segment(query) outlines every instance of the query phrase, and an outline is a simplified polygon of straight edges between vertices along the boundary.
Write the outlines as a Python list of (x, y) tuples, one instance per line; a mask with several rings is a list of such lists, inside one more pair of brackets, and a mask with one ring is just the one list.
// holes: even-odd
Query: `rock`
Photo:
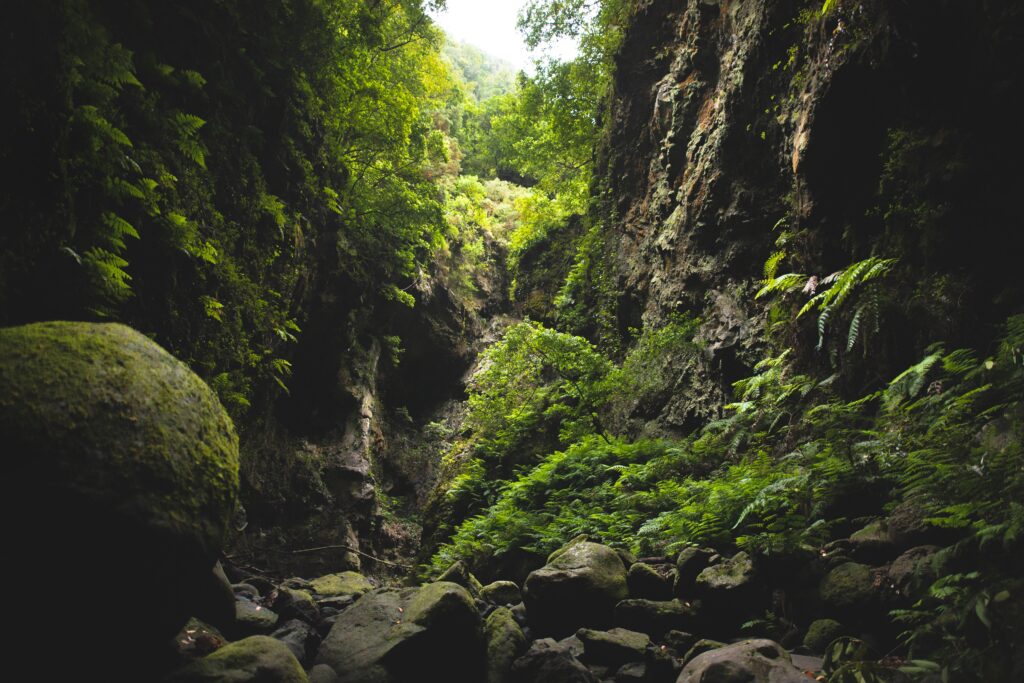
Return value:
[[(90, 587), (75, 594), (75, 608), (101, 618), (64, 645), (66, 654), (48, 667), (73, 666), (77, 677), (87, 661), (114, 658), (123, 663), (123, 653), (156, 647), (173, 636), (197, 609), (193, 597), (202, 593), (223, 543), (239, 490), (238, 441), (231, 421), (215, 395), (199, 377), (147, 337), (123, 325), (68, 322), (49, 322), (0, 329), (0, 442), (7, 464), (6, 479), (17, 484), (17, 495), (4, 496), (2, 513), (8, 521), (5, 539), (9, 547), (32, 560), (32, 585), (59, 585), (66, 581), (69, 566), (73, 566), (77, 584)], [(23, 633), (42, 632), (52, 626), (52, 615), (67, 610), (67, 596), (59, 591), (13, 591), (6, 606), (22, 619)], [(123, 600), (110, 600), (105, 587), (114, 581)], [(110, 648), (108, 626), (118, 629), (119, 648)], [(44, 648), (44, 639), (32, 637), (22, 645)]]
[(577, 633), (577, 637), (583, 642), (584, 652), (581, 659), (588, 664), (594, 663), (618, 667), (629, 662), (643, 661), (647, 647), (651, 645), (651, 640), (647, 634), (620, 628), (614, 628), (608, 631), (601, 631), (589, 629), (580, 629)]
[(912, 601), (923, 597), (931, 585), (940, 575), (941, 567), (936, 553), (941, 549), (937, 546), (920, 546), (906, 551), (902, 554), (888, 567), (887, 576), (889, 585), (899, 597)]
[(585, 649), (583, 641), (575, 634), (558, 641), (558, 645), (564, 648), (576, 658), (581, 658)]
[(189, 660), (207, 655), (224, 646), (228, 642), (221, 632), (213, 626), (193, 617), (186, 624), (174, 638), (174, 647), (179, 660)]
[(274, 583), (265, 577), (252, 575), (254, 576), (247, 576), (242, 583), (242, 585), (249, 585), (255, 588), (258, 595), (268, 595), (278, 587)]
[(664, 634), (663, 639), (664, 644), (680, 656), (686, 653), (692, 646), (696, 640), (695, 636), (691, 633), (679, 630), (670, 630)]
[(340, 615), (319, 650), (316, 662), (329, 665), (337, 672), (341, 683), (382, 683), (412, 680), (437, 680), (473, 683), (481, 679), (484, 652), (480, 617), (474, 606), (473, 598), (464, 587), (448, 582), (437, 582), (420, 587), (400, 590), (379, 589), (366, 594)]
[(284, 643), (300, 662), (304, 665), (308, 663), (315, 654), (321, 638), (314, 627), (302, 620), (292, 619), (279, 626), (270, 636)]
[(335, 671), (327, 665), (323, 664), (319, 664), (311, 668), (308, 674), (309, 679), (309, 683), (337, 683), (339, 679)]
[(875, 585), (872, 569), (867, 565), (851, 562), (834, 567), (822, 580), (819, 586), (819, 593), (821, 601), (839, 615), (861, 614), (873, 607), (877, 601), (878, 595)]
[(271, 632), (279, 621), (279, 615), (274, 611), (258, 603), (244, 599), (238, 599), (235, 604), (236, 610), (235, 623), (233, 633), (242, 636), (267, 634)]
[(641, 662), (633, 662), (624, 665), (618, 669), (615, 675), (615, 679), (616, 683), (641, 683), (647, 679), (647, 667), (645, 663)]
[(311, 581), (310, 586), (311, 590), (318, 595), (326, 598), (335, 597), (347, 597), (356, 598), (374, 589), (374, 585), (360, 573), (352, 571), (338, 573), (322, 576)]
[(501, 605), (514, 605), (521, 602), (522, 598), (518, 585), (511, 581), (497, 581), (483, 587), (480, 591), (480, 597), (485, 600), (494, 604)]
[(462, 586), (467, 589), (474, 598), (478, 598), (483, 587), (477, 578), (471, 573), (463, 562), (460, 560), (452, 564), (437, 580), (439, 582), (451, 582)]
[(876, 520), (849, 536), (852, 558), (860, 562), (882, 563), (890, 560), (898, 554), (897, 546), (885, 520)]
[(707, 652), (726, 646), (726, 643), (711, 639), (700, 639), (694, 643), (682, 658), (683, 662), (686, 663)]
[(781, 646), (769, 640), (749, 640), (708, 651), (696, 657), (687, 663), (677, 679), (677, 683), (807, 683), (808, 679), (791, 662), (789, 655)]
[(598, 683), (598, 679), (579, 661), (552, 639), (544, 638), (534, 642), (526, 653), (514, 662), (512, 669), (513, 679), (516, 683)]
[(828, 645), (837, 638), (846, 634), (846, 631), (840, 622), (832, 619), (820, 619), (813, 622), (808, 629), (803, 641), (804, 646), (812, 653), (823, 653)]
[(626, 570), (617, 553), (609, 547), (580, 540), (570, 545), (554, 555), (554, 560), (529, 575), (524, 586), (523, 597), (531, 627), (541, 634), (561, 636), (571, 633), (581, 626), (603, 627), (610, 624), (615, 605), (627, 596)]
[(523, 654), (527, 648), (527, 641), (521, 629), (514, 619), (511, 611), (505, 607), (498, 607), (487, 617), (484, 628), (484, 635), (486, 650), (486, 683), (508, 683), (511, 679), (511, 670), (513, 662)]
[(280, 615), (283, 620), (299, 619), (313, 625), (319, 621), (319, 609), (311, 594), (304, 590), (282, 587), (270, 594), (270, 607)]
[(288, 647), (279, 641), (265, 636), (253, 636), (224, 646), (215, 652), (184, 667), (165, 678), (165, 683), (308, 683), (308, 679), (303, 669)]
[(741, 551), (731, 558), (722, 562), (705, 568), (697, 576), (695, 586), (699, 596), (716, 604), (720, 604), (735, 600), (742, 596), (749, 594), (754, 583), (755, 573), (753, 562), (747, 553)]
[(679, 554), (676, 561), (676, 568), (677, 572), (673, 589), (675, 597), (684, 599), (693, 596), (697, 578), (702, 571), (707, 568), (714, 553), (713, 551), (696, 547), (689, 547), (683, 549)]
[(243, 597), (252, 600), (257, 599), (261, 597), (261, 592), (254, 586), (248, 583), (239, 583), (231, 586), (233, 594), (237, 597)]
[(674, 575), (672, 573), (672, 568), (661, 565), (656, 567), (642, 562), (638, 562), (630, 566), (627, 576), (627, 583), (630, 597), (635, 598), (655, 600), (670, 600), (672, 596)]
[(648, 648), (645, 654), (645, 666), (644, 671), (647, 683), (674, 683), (682, 666), (681, 660), (675, 656), (672, 650), (665, 646)]
[(640, 599), (630, 599), (619, 602), (615, 608), (614, 624), (624, 628), (645, 633), (657, 639), (670, 630), (684, 630), (693, 628), (697, 619), (697, 611), (694, 606), (679, 600), (659, 601)]

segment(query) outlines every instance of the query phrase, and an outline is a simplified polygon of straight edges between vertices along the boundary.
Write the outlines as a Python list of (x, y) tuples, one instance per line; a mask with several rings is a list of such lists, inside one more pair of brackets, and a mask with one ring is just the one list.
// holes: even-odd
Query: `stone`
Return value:
[(252, 600), (257, 599), (261, 597), (261, 591), (250, 583), (239, 583), (232, 585), (233, 594), (237, 597), (243, 597)]
[(483, 587), (480, 591), (480, 597), (484, 600), (499, 605), (514, 605), (522, 601), (521, 592), (517, 584), (511, 581), (496, 581)]
[(753, 585), (755, 577), (755, 571), (752, 559), (746, 552), (740, 552), (731, 558), (714, 565), (705, 568), (697, 576), (695, 586), (699, 596), (717, 603), (736, 599), (741, 595), (749, 592), (749, 588)]
[(878, 594), (872, 570), (868, 565), (851, 562), (847, 562), (832, 569), (822, 580), (819, 586), (819, 595), (822, 603), (839, 615), (864, 613), (877, 603)]
[(581, 660), (588, 664), (594, 663), (617, 667), (629, 662), (643, 661), (646, 649), (652, 644), (650, 638), (647, 634), (620, 628), (614, 628), (608, 631), (601, 631), (590, 629), (580, 629), (576, 635), (583, 642), (584, 650)]
[(316, 594), (325, 598), (338, 597), (347, 597), (356, 598), (372, 590), (374, 586), (368, 579), (358, 572), (348, 571), (319, 577), (310, 581), (310, 589)]
[(641, 683), (647, 679), (647, 665), (642, 662), (632, 662), (622, 666), (616, 671), (615, 678), (616, 683)]
[(531, 628), (541, 635), (565, 636), (582, 626), (603, 627), (610, 624), (615, 604), (627, 597), (626, 569), (617, 553), (609, 547), (579, 540), (553, 555), (554, 559), (545, 566), (531, 573), (524, 584), (523, 596)]
[(460, 560), (455, 562), (444, 572), (437, 579), (438, 582), (451, 582), (462, 586), (467, 589), (474, 598), (478, 598), (483, 587), (479, 581), (469, 570), (463, 562)]
[(803, 641), (804, 646), (812, 653), (823, 653), (829, 644), (837, 638), (847, 634), (841, 623), (833, 619), (818, 619), (809, 626)]
[(655, 600), (670, 600), (673, 596), (673, 579), (672, 568), (662, 565), (654, 566), (641, 562), (636, 562), (630, 566), (627, 575), (627, 583), (630, 597)]
[[(80, 672), (85, 661), (117, 658), (112, 667), (125, 660), (123, 652), (157, 647), (175, 634), (200, 607), (194, 599), (204, 594), (234, 511), (239, 487), (238, 439), (231, 421), (213, 391), (193, 372), (150, 339), (124, 325), (71, 322), (50, 322), (0, 329), (0, 444), (8, 463), (7, 480), (17, 484), (17, 495), (4, 496), (2, 511), (6, 519), (32, 521), (7, 525), (6, 544), (32, 560), (31, 580), (14, 577), (19, 584), (61, 585), (72, 565), (79, 585), (91, 587), (75, 594), (76, 609), (102, 618), (65, 645), (65, 657), (49, 664), (51, 672), (65, 664)], [(14, 591), (6, 606), (21, 617), (24, 632), (42, 632), (50, 627), (53, 614), (65, 612), (68, 598), (59, 591)], [(113, 580), (124, 599), (112, 601), (105, 589)], [(108, 628), (117, 628), (120, 646), (110, 649)]]
[(664, 644), (680, 656), (686, 653), (696, 641), (696, 637), (691, 633), (674, 629), (666, 632), (663, 637)]
[(563, 647), (550, 638), (544, 638), (533, 642), (527, 652), (513, 663), (512, 671), (514, 683), (598, 683), (598, 678), (584, 665)]
[(512, 664), (527, 650), (527, 640), (520, 627), (516, 622), (510, 610), (505, 607), (498, 607), (487, 617), (484, 627), (484, 635), (486, 651), (486, 683), (510, 683)]
[(891, 563), (887, 570), (887, 578), (890, 588), (894, 590), (898, 597), (908, 601), (912, 601), (923, 597), (931, 585), (940, 575), (941, 567), (936, 553), (941, 549), (937, 546), (920, 546), (907, 550)]
[(316, 664), (328, 664), (338, 674), (340, 683), (393, 683), (410, 680), (437, 680), (474, 683), (482, 678), (484, 649), (480, 616), (468, 591), (462, 586), (449, 582), (436, 582), (419, 587), (399, 590), (379, 589), (367, 593), (339, 615), (317, 653)]
[(270, 607), (280, 615), (283, 620), (299, 619), (313, 625), (319, 621), (319, 609), (311, 594), (305, 590), (288, 588), (283, 586), (271, 593), (270, 599)]
[(726, 646), (726, 643), (711, 639), (701, 639), (696, 641), (682, 657), (682, 661), (686, 663), (704, 653)]
[(667, 631), (692, 629), (697, 622), (698, 612), (694, 606), (681, 600), (657, 601), (641, 599), (629, 599), (616, 604), (614, 622), (618, 626), (648, 634), (653, 638), (661, 638)]
[(337, 683), (339, 679), (337, 674), (330, 666), (323, 664), (318, 664), (311, 668), (308, 673), (309, 683)]
[(174, 672), (164, 679), (164, 683), (307, 683), (309, 679), (298, 661), (286, 645), (275, 639), (265, 636), (253, 636), (224, 646), (207, 656), (197, 660)]
[(807, 683), (808, 678), (792, 664), (789, 655), (780, 645), (769, 640), (758, 639), (746, 641), (713, 649), (697, 656), (686, 664), (677, 679), (677, 683)]
[(879, 563), (889, 561), (898, 554), (897, 547), (892, 535), (889, 530), (886, 520), (875, 520), (851, 535), (849, 539), (851, 547), (850, 551), (853, 559), (860, 562)]
[(236, 601), (236, 612), (234, 630), (234, 634), (241, 636), (268, 634), (274, 629), (279, 620), (279, 615), (274, 611), (258, 603), (243, 598)]
[(174, 638), (174, 650), (179, 660), (188, 660), (207, 655), (224, 646), (228, 641), (218, 629), (213, 626), (195, 618), (191, 618)]
[(674, 596), (682, 599), (693, 597), (697, 578), (702, 571), (707, 568), (714, 553), (710, 550), (696, 547), (688, 547), (679, 552), (676, 562), (676, 572), (675, 582), (673, 586)]
[(310, 662), (316, 651), (321, 639), (315, 628), (307, 622), (297, 619), (293, 619), (282, 624), (269, 635), (274, 638), (284, 643), (300, 662), (304, 665)]

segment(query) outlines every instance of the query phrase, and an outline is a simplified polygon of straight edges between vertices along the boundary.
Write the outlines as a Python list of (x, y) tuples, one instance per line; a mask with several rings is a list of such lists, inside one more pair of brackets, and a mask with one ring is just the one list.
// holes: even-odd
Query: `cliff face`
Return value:
[[(823, 277), (869, 255), (899, 258), (901, 270), (879, 339), (873, 375), (897, 367), (935, 339), (983, 345), (994, 326), (1023, 301), (1005, 231), (1022, 224), (1019, 164), (1022, 138), (1012, 102), (1021, 91), (1022, 8), (1010, 2), (840, 2), (823, 17), (820, 2), (690, 0), (641, 2), (618, 57), (606, 147), (607, 206), (621, 293), (617, 311), (623, 326), (660, 323), (670, 312), (687, 310), (702, 316), (706, 356), (691, 368), (693, 391), (664, 407), (660, 419), (670, 429), (715, 412), (732, 381), (747, 375), (763, 336), (766, 306), (754, 299), (766, 259), (777, 249), (787, 252), (782, 270)], [(810, 349), (797, 348), (808, 363), (822, 363)], [(793, 237), (788, 245), (774, 246), (784, 230)]]

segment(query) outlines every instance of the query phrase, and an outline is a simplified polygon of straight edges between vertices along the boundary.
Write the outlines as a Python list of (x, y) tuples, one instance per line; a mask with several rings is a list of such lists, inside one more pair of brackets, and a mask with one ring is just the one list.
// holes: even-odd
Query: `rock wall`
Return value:
[[(905, 274), (876, 359), (875, 374), (899, 367), (937, 338), (956, 343), (985, 343), (1000, 320), (1024, 302), (1010, 254), (1000, 248), (1006, 226), (1022, 224), (1022, 209), (1014, 197), (1023, 180), (1015, 160), (1024, 146), (1012, 100), (1021, 90), (1021, 7), (1010, 2), (840, 2), (823, 17), (820, 2), (709, 0), (640, 2), (617, 57), (614, 88), (609, 107), (609, 136), (603, 152), (609, 228), (617, 256), (620, 327), (660, 324), (674, 310), (700, 314), (706, 355), (692, 370), (695, 392), (662, 410), (668, 426), (715, 414), (734, 380), (747, 376), (763, 342), (765, 306), (754, 298), (765, 263), (782, 228), (800, 236), (788, 269), (825, 276), (873, 253), (900, 258)], [(810, 363), (824, 362), (808, 349), (799, 349)]]

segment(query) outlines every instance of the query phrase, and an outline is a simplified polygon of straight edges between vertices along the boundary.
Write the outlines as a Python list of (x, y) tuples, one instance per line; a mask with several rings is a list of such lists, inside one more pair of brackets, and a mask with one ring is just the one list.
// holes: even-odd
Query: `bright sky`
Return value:
[[(432, 18), (450, 35), (458, 41), (471, 44), (491, 55), (507, 61), (520, 69), (532, 71), (532, 58), (516, 26), (519, 11), (528, 0), (447, 0), (447, 9), (440, 11), (431, 11)], [(558, 45), (550, 54), (563, 59), (571, 58), (576, 52), (575, 44)]]

